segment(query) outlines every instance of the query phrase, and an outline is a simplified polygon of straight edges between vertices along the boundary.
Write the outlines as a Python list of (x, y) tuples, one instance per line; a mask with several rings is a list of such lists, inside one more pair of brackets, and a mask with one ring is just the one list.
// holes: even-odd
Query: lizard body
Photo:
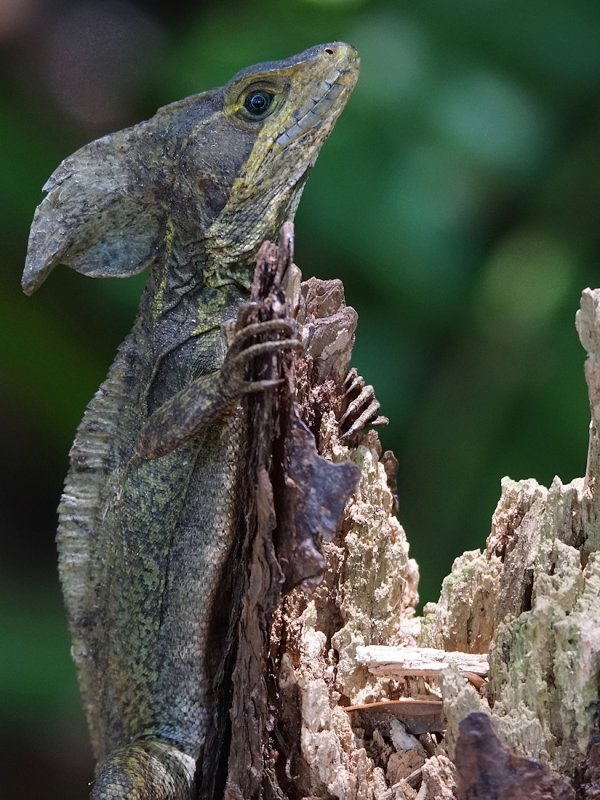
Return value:
[[(151, 268), (132, 331), (123, 342), (107, 378), (87, 408), (71, 451), (71, 464), (59, 510), (59, 567), (79, 680), (98, 769), (91, 796), (97, 800), (192, 800), (211, 761), (202, 748), (217, 713), (211, 685), (218, 659), (219, 586), (243, 517), (237, 492), (246, 444), (239, 398), (245, 393), (262, 387), (245, 383), (244, 342), (228, 345), (222, 328), (247, 298), (253, 260), (261, 240), (274, 237), (281, 223), (295, 213), (304, 181), (356, 82), (359, 61), (354, 50), (343, 43), (318, 46), (289, 59), (259, 65), (240, 72), (225, 86), (166, 106), (148, 121), (90, 143), (62, 163), (44, 187), (48, 193), (34, 217), (22, 287), (31, 294), (60, 262), (92, 277), (124, 277)], [(276, 346), (294, 346), (291, 339)]]

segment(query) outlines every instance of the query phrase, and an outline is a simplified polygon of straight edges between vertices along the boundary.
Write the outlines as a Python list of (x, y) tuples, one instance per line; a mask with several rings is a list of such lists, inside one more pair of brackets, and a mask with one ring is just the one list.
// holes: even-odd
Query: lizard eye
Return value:
[(256, 118), (265, 117), (271, 105), (275, 95), (263, 90), (253, 90), (249, 92), (244, 101), (244, 107), (249, 114)]

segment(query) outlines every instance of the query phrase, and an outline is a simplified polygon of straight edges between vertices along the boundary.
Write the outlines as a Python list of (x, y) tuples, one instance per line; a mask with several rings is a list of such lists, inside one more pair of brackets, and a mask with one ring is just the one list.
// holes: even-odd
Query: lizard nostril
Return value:
[(334, 53), (333, 49), (331, 48), (325, 48), (325, 50), (324, 52), (329, 55), (333, 55)]

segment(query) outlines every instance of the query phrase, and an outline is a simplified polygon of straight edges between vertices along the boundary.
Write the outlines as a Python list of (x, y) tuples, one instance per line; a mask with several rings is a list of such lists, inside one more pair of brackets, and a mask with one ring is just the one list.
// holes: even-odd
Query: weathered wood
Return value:
[[(373, 800), (389, 786), (382, 763), (388, 763), (392, 754), (390, 727), (403, 724), (391, 715), (381, 722), (382, 733), (377, 725), (364, 732), (342, 706), (370, 702), (387, 696), (387, 683), (370, 675), (354, 658), (358, 645), (403, 641), (403, 627), (414, 614), (418, 575), (415, 562), (409, 559), (405, 534), (394, 515), (395, 502), (385, 467), (389, 457), (383, 455), (375, 431), (358, 431), (351, 442), (343, 443), (344, 429), (339, 427), (347, 397), (340, 392), (339, 377), (346, 375), (357, 315), (344, 305), (342, 285), (336, 281), (308, 281), (298, 320), (312, 343), (310, 360), (296, 366), (296, 388), (304, 419), (315, 431), (320, 453), (335, 464), (350, 458), (362, 469), (359, 485), (346, 508), (341, 526), (333, 541), (322, 546), (328, 565), (322, 582), (310, 595), (298, 588), (285, 598), (274, 622), (271, 648), (275, 679), (279, 685), (278, 706), (279, 721), (277, 741), (289, 748), (287, 770), (291, 779), (285, 788), (289, 797), (338, 797), (350, 800)], [(427, 754), (414, 746), (400, 755), (407, 775), (422, 764)], [(370, 407), (369, 392), (363, 396)]]
[(472, 713), (461, 722), (455, 762), (456, 770), (456, 796), (462, 800), (477, 800), (484, 798), (505, 800), (575, 800), (575, 794), (572, 788), (546, 765), (535, 759), (515, 756), (503, 747), (493, 729), (489, 717), (485, 714)]
[[(267, 354), (256, 361), (254, 380), (272, 380), (274, 391), (248, 398), (248, 430), (253, 446), (247, 481), (246, 521), (250, 535), (236, 561), (247, 566), (237, 633), (230, 638), (238, 642), (233, 673), (232, 727), (226, 798), (332, 796), (374, 798), (371, 776), (384, 788), (385, 782), (352, 729), (349, 715), (339, 706), (341, 681), (332, 682), (332, 637), (344, 631), (344, 610), (351, 607), (341, 593), (346, 585), (340, 572), (352, 575), (369, 552), (372, 583), (359, 595), (368, 605), (361, 615), (360, 628), (369, 628), (356, 643), (394, 639), (395, 624), (416, 601), (416, 568), (407, 557), (406, 540), (393, 512), (394, 501), (375, 432), (364, 433), (364, 424), (382, 424), (373, 390), (348, 371), (357, 313), (345, 305), (341, 282), (309, 280), (301, 285), (299, 271), (292, 264), (292, 229), (284, 225), (279, 245), (265, 244), (261, 250), (252, 293), (254, 305), (242, 311), (244, 324), (280, 318), (289, 320), (305, 348), (302, 353)], [(346, 683), (383, 694), (378, 682), (346, 655)], [(425, 759), (423, 747), (416, 760), (413, 752), (407, 759), (411, 771)], [(401, 722), (393, 718), (386, 722), (399, 741)], [(339, 518), (359, 477), (361, 482), (339, 525)], [(394, 587), (398, 564), (404, 569), (405, 582)], [(342, 569), (328, 572), (319, 588), (322, 573), (328, 563)], [(376, 512), (377, 528), (362, 529)], [(378, 604), (370, 594), (386, 587)], [(388, 748), (380, 734), (372, 733), (382, 749)], [(282, 592), (300, 584), (300, 588), (281, 599)], [(358, 545), (343, 551), (350, 539)], [(408, 733), (405, 743), (419, 742)], [(358, 625), (346, 625), (346, 634)]]
[[(588, 353), (586, 368), (592, 411), (587, 475), (564, 486), (557, 477), (548, 489), (531, 480), (515, 482), (505, 477), (485, 550), (468, 552), (457, 558), (437, 603), (426, 606), (423, 620), (415, 619), (418, 573), (403, 530), (395, 517), (392, 457), (382, 453), (375, 430), (359, 432), (348, 443), (340, 426), (345, 398), (342, 378), (350, 356), (356, 318), (344, 304), (341, 283), (312, 281), (305, 284), (296, 317), (304, 338), (313, 342), (307, 356), (295, 359), (294, 392), (304, 420), (315, 434), (320, 454), (334, 464), (351, 458), (361, 469), (362, 476), (333, 541), (322, 544), (327, 567), (320, 585), (296, 590), (284, 596), (273, 617), (267, 675), (261, 679), (268, 695), (267, 748), (263, 751), (273, 797), (299, 799), (304, 797), (351, 800), (458, 800), (481, 796), (481, 787), (510, 786), (512, 794), (495, 793), (496, 798), (533, 796), (599, 798), (597, 751), (591, 739), (600, 680), (600, 505), (597, 489), (600, 451), (600, 292), (585, 291), (576, 324)], [(254, 603), (260, 608), (267, 582), (254, 584)]]
[(365, 665), (371, 674), (386, 678), (394, 678), (419, 675), (425, 677), (438, 678), (443, 670), (450, 666), (456, 666), (462, 673), (471, 673), (482, 676), (487, 676), (489, 667), (487, 654), (480, 655), (458, 652), (446, 651), (437, 649), (405, 646), (393, 647), (381, 646), (372, 646), (358, 647), (356, 652), (357, 662)]
[[(588, 356), (585, 366), (592, 416), (586, 476), (564, 485), (557, 477), (548, 489), (531, 480), (515, 482), (505, 477), (485, 550), (468, 552), (455, 561), (451, 574), (444, 582), (439, 603), (426, 606), (419, 644), (479, 652), (490, 649), (490, 679), (486, 701), (452, 669), (443, 674), (440, 686), (448, 725), (444, 747), (452, 757), (461, 755), (457, 742), (459, 724), (475, 710), (489, 714), (501, 745), (526, 758), (538, 759), (573, 785), (587, 755), (600, 692), (600, 509), (598, 491), (600, 404), (600, 291), (585, 290), (577, 317), (577, 329)], [(524, 783), (523, 796), (529, 796)]]

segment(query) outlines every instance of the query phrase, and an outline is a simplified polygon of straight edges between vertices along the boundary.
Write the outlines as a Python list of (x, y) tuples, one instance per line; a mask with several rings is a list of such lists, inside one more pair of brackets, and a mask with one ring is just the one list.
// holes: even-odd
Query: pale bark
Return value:
[[(600, 756), (591, 740), (600, 692), (600, 501), (597, 488), (600, 459), (600, 292), (585, 291), (576, 325), (588, 356), (586, 368), (592, 415), (587, 475), (564, 486), (557, 477), (548, 489), (533, 481), (502, 480), (502, 491), (484, 550), (467, 552), (457, 558), (436, 604), (428, 604), (422, 620), (415, 618), (419, 569), (409, 555), (406, 535), (395, 515), (392, 456), (382, 453), (376, 431), (361, 431), (348, 443), (340, 434), (338, 405), (344, 393), (338, 381), (304, 380), (316, 362), (337, 346), (335, 314), (341, 313), (343, 363), (349, 353), (354, 325), (337, 293), (333, 316), (324, 325), (327, 346), (312, 352), (310, 365), (295, 364), (296, 394), (303, 418), (314, 432), (320, 456), (335, 464), (350, 460), (360, 467), (361, 477), (333, 540), (322, 545), (327, 567), (320, 584), (310, 593), (299, 587), (284, 596), (274, 614), (270, 640), (268, 741), (263, 756), (271, 774), (272, 797), (354, 800), (424, 800), (483, 797), (481, 786), (498, 787), (493, 797), (600, 798)], [(312, 283), (310, 291), (326, 295), (333, 285)], [(299, 315), (305, 334), (318, 322)]]

